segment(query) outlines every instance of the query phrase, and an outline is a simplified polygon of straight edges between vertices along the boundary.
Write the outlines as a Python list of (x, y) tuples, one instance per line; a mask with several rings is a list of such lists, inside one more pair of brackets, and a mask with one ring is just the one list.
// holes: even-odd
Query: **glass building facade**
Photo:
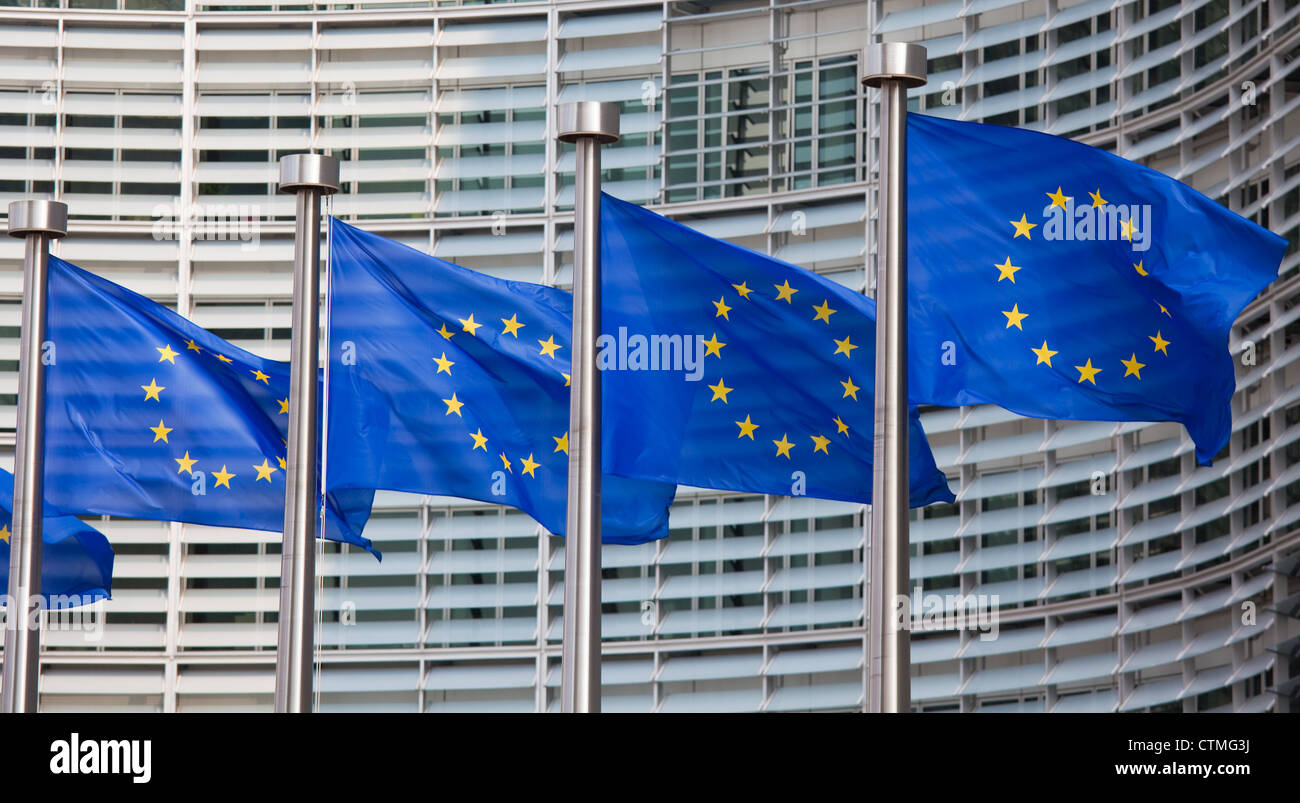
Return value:
[[(68, 202), (72, 233), (54, 253), (165, 303), (248, 350), (288, 359), (293, 198), (274, 193), (279, 156), (314, 148), (342, 159), (343, 188), (326, 211), (370, 230), (491, 275), (568, 286), (572, 270), (573, 149), (554, 144), (556, 103), (595, 99), (622, 104), (623, 140), (603, 154), (605, 189), (704, 231), (830, 276), (868, 294), (874, 241), (875, 112), (858, 80), (861, 47), (874, 36), (927, 44), (930, 82), (910, 94), (912, 110), (1064, 134), (1147, 164), (1185, 181), (1292, 241), (1279, 280), (1244, 312), (1232, 336), (1239, 376), (1231, 443), (1212, 467), (1197, 467), (1189, 438), (1177, 425), (1041, 421), (986, 407), (926, 410), (922, 420), (959, 501), (915, 513), (911, 575), (923, 594), (998, 596), (998, 638), (966, 630), (914, 633), (913, 708), (924, 711), (1290, 710), (1300, 665), (1300, 286), (1295, 249), (1300, 216), (1300, 0), (949, 0), (750, 0), (286, 3), (251, 0), (9, 0), (0, 4), (0, 203), (39, 196)], [(681, 489), (667, 541), (604, 550), (604, 709), (612, 711), (853, 711), (865, 708), (864, 507), (845, 503)], [(369, 529), (385, 560), (327, 542), (320, 561), (319, 706), (322, 710), (539, 712), (558, 708), (563, 546), (518, 512), (462, 500), (381, 493)], [(99, 521), (118, 552), (113, 600), (100, 606), (102, 633), (53, 628), (43, 636), (42, 710), (234, 711), (271, 709), (279, 570), (279, 534), (153, 522)], [(0, 447), (12, 452), (22, 243), (0, 242)], [(210, 220), (258, 221), (234, 239)]]

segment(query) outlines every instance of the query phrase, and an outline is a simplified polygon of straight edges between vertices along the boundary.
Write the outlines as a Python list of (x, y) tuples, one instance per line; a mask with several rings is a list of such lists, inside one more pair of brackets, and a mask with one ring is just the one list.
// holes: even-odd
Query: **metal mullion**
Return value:
[[(717, 591), (714, 602), (715, 609), (718, 621), (718, 630), (714, 631), (718, 636), (722, 636), (722, 614), (725, 598), (722, 591), (723, 581), (723, 576), (726, 570), (725, 560), (721, 556), (723, 551), (721, 540), (723, 536), (723, 524), (713, 525), (715, 542), (717, 543), (719, 557), (714, 560), (714, 575), (716, 579)], [(721, 511), (721, 502), (714, 503)]]
[[(697, 145), (694, 156), (697, 180), (697, 198), (702, 198), (705, 182), (705, 166), (708, 149), (706, 143), (705, 131), (708, 118), (703, 112), (707, 107), (705, 86), (701, 85), (696, 89), (695, 104), (699, 116), (694, 119)], [(721, 98), (720, 105), (725, 109), (727, 105), (725, 75), (724, 70), (724, 79), (720, 91)], [(720, 156), (719, 173), (719, 181), (726, 175), (725, 164)], [(724, 122), (720, 131), (720, 140), (725, 146), (726, 138), (726, 126)], [(666, 135), (664, 146), (666, 157), (676, 155), (668, 150), (668, 139)], [(664, 124), (666, 131), (670, 121), (666, 119)], [(670, 186), (665, 174), (665, 187)], [(665, 115), (670, 107), (666, 106)]]
[[(546, 114), (544, 186), (545, 201), (543, 211), (553, 228), (560, 185), (557, 169), (560, 152), (560, 143), (558, 137), (558, 112), (559, 78), (558, 74), (559, 46), (558, 34), (559, 30), (558, 10), (554, 6), (547, 11), (547, 28), (546, 51), (547, 62), (546, 85)], [(544, 264), (544, 275), (547, 284), (554, 284), (558, 270), (558, 255), (554, 248), (554, 239), (547, 242), (548, 257)]]
[(664, 0), (661, 4), (661, 38), (660, 83), (661, 99), (659, 105), (661, 114), (658, 129), (660, 136), (658, 163), (660, 167), (660, 185), (657, 198), (661, 203), (667, 200), (668, 173), (667, 152), (670, 69), (670, 23), (671, 13), (669, 0)]
[[(443, 578), (442, 587), (447, 588), (452, 588), (452, 574), (449, 564), (442, 574)], [(448, 603), (443, 606), (441, 622), (451, 622), (452, 610), (449, 599)], [(453, 540), (449, 537), (443, 538), (443, 550), (450, 553), (454, 550), (453, 545)], [(449, 518), (453, 517), (453, 512), (444, 508), (443, 511)], [(428, 642), (428, 636), (426, 636), (426, 645)], [(450, 640), (446, 643), (450, 646)]]
[(812, 77), (812, 101), (810, 110), (812, 114), (812, 144), (810, 160), (810, 166), (813, 178), (812, 184), (814, 187), (819, 185), (820, 169), (820, 144), (821, 132), (820, 109), (821, 87), (820, 83), (821, 73), (821, 60), (814, 57), (813, 62), (815, 67)]
[[(428, 571), (431, 555), (430, 535), (433, 527), (433, 512), (430, 508), (427, 497), (422, 497), (417, 511), (421, 524), (420, 532), (417, 544), (420, 563), (417, 579), (419, 606), (416, 611), (417, 631), (420, 645), (427, 643), (428, 629), (428, 620), (427, 609), (431, 593), (428, 575)], [(423, 713), (423, 672), (421, 672), (421, 680), (419, 688), (419, 710)]]
[[(57, 29), (56, 54), (55, 112), (54, 182), (52, 198), (56, 200), (63, 197), (64, 137), (66, 127), (64, 89), (65, 60), (64, 55), (66, 32), (63, 19), (59, 18)], [(28, 151), (34, 155), (34, 147)]]
[[(438, 78), (438, 42), (441, 25), (441, 17), (435, 15), (429, 22), (431, 33), (431, 39), (429, 47), (430, 61), (429, 103), (425, 111), (430, 133), (430, 139), (426, 148), (428, 167), (426, 174), (426, 183), (428, 195), (428, 203), (425, 218), (429, 221), (435, 220), (438, 197), (437, 184), (437, 172), (439, 164), (436, 141), (440, 132), (437, 110), (441, 90)], [(435, 243), (434, 230), (430, 225), (429, 234), (430, 254)], [(359, 146), (355, 157), (359, 168)], [(357, 125), (359, 129), (360, 121), (358, 113)]]

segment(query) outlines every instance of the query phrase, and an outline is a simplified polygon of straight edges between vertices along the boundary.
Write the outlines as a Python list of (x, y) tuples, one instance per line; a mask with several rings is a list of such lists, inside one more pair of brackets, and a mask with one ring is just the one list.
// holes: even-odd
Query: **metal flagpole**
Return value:
[(871, 704), (874, 711), (897, 713), (910, 711), (910, 676), (909, 607), (900, 603), (908, 593), (909, 569), (909, 511), (907, 353), (906, 137), (907, 89), (926, 84), (927, 49), (917, 44), (891, 42), (869, 45), (865, 50), (863, 85), (880, 89), (880, 150), (876, 288), (877, 315), (876, 332), (875, 420), (872, 522), (872, 575), (881, 582), (872, 584), (872, 640), (877, 646), (871, 662), (871, 673), (879, 673), (877, 702)]
[(576, 163), (574, 217), (573, 317), (569, 449), (562, 662), (562, 711), (568, 713), (599, 713), (601, 693), (601, 382), (597, 367), (596, 343), (601, 325), (600, 200), (600, 146), (619, 141), (620, 107), (611, 103), (584, 101), (559, 106), (558, 140), (576, 143)]
[(43, 512), (45, 371), (42, 360), (46, 331), (48, 260), (50, 242), (67, 234), (67, 206), (60, 201), (12, 201), (8, 208), (8, 231), (11, 236), (25, 238), (24, 278), (21, 320), (19, 381), (8, 596), (5, 631), (2, 705), (4, 713), (36, 713), (38, 706), (42, 552), (42, 516)]
[(339, 161), (321, 154), (297, 154), (281, 157), (279, 191), (296, 194), (296, 209), (291, 350), (291, 374), (286, 479), (286, 495), (280, 595), (275, 705), (277, 713), (304, 713), (312, 711), (312, 679), (315, 613), (315, 535), (319, 516), (317, 479), (319, 326), (320, 277), (319, 272), (321, 197), (339, 191)]

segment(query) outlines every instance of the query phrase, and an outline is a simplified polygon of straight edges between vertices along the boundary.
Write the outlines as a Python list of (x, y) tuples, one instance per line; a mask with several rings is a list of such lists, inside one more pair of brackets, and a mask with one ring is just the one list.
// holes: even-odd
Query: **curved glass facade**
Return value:
[[(1300, 221), (1300, 86), (1295, 75), (1300, 2), (1251, 0), (1028, 0), (734, 2), (294, 3), (218, 0), (13, 0), (0, 10), (0, 199), (52, 197), (69, 203), (72, 234), (55, 253), (163, 302), (251, 351), (287, 359), (293, 198), (274, 194), (278, 157), (314, 147), (342, 159), (344, 191), (329, 201), (332, 214), (462, 265), (508, 278), (567, 285), (571, 273), (573, 150), (553, 144), (556, 103), (587, 99), (622, 103), (623, 140), (603, 155), (605, 189), (697, 228), (871, 291), (865, 266), (874, 249), (874, 113), (857, 81), (860, 49), (872, 35), (927, 44), (931, 82), (911, 94), (914, 111), (1043, 129), (1109, 149), (1178, 177), (1295, 242)], [(1188, 438), (1177, 425), (1037, 421), (988, 407), (930, 410), (922, 418), (959, 502), (918, 511), (911, 572), (923, 595), (997, 598), (998, 638), (967, 630), (914, 633), (913, 701), (917, 710), (1287, 710), (1296, 688), (1300, 575), (1300, 281), (1293, 247), (1278, 282), (1243, 314), (1233, 335), (1239, 373), (1232, 443), (1211, 468), (1197, 467)], [(863, 556), (868, 518), (857, 504), (682, 489), (673, 512), (671, 538), (651, 545), (604, 549), (605, 710), (620, 711), (862, 710), (865, 706)], [(530, 711), (558, 709), (563, 544), (514, 511), (453, 499), (381, 494), (368, 532), (386, 558), (322, 545), (319, 704), (322, 710)], [(280, 552), (277, 534), (119, 519), (101, 523), (117, 550), (114, 600), (102, 606), (103, 632), (55, 629), (43, 635), (42, 710), (270, 710)], [(12, 449), (22, 243), (0, 242), (1, 439)]]

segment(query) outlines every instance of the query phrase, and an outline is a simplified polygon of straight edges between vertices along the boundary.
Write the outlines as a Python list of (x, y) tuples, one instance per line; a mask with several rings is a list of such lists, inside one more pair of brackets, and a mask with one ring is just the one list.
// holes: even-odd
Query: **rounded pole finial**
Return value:
[(907, 88), (919, 87), (927, 83), (927, 49), (919, 44), (899, 42), (881, 42), (868, 45), (864, 51), (864, 71), (861, 82), (868, 87), (879, 88), (885, 80), (898, 80)]
[(8, 234), (14, 237), (24, 237), (35, 232), (55, 238), (65, 237), (67, 233), (67, 205), (62, 202), (47, 200), (21, 200), (11, 202), (8, 207)]
[(280, 192), (293, 193), (303, 189), (316, 189), (326, 195), (338, 192), (340, 188), (340, 174), (339, 161), (334, 157), (312, 153), (284, 155), (280, 160), (280, 173), (278, 187)]
[(613, 103), (593, 101), (581, 101), (563, 104), (558, 107), (558, 139), (563, 142), (575, 142), (580, 139), (589, 137), (594, 139), (600, 144), (612, 144), (620, 139), (620, 107)]

